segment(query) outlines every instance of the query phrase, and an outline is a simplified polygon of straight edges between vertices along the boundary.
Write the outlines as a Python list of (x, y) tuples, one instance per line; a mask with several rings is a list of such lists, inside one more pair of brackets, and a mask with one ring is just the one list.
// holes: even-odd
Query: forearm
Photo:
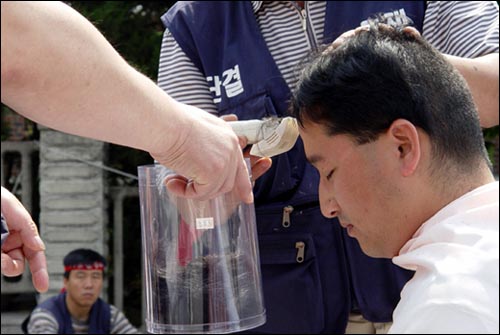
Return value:
[(487, 55), (471, 59), (458, 57), (454, 56), (446, 55), (447, 59), (455, 66), (466, 80), (470, 89), (477, 107), (482, 127), (491, 127), (499, 124), (499, 57), (497, 53)]
[(2, 101), (18, 112), (44, 125), (66, 132), (150, 151), (156, 150), (155, 143), (158, 139), (153, 138), (151, 134), (163, 134), (162, 145), (175, 141), (176, 129), (183, 125), (178, 119), (183, 114), (178, 112), (179, 105), (159, 89), (152, 81), (129, 66), (98, 31), (84, 18), (74, 10), (61, 3), (12, 3), (2, 2)]

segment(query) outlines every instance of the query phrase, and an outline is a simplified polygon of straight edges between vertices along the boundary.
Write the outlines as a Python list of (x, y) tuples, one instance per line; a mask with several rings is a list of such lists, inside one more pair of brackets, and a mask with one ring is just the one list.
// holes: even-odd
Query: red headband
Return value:
[(101, 262), (93, 262), (95, 263), (85, 264), (80, 264), (68, 265), (64, 266), (64, 268), (65, 272), (69, 272), (73, 270), (104, 270), (105, 265)]

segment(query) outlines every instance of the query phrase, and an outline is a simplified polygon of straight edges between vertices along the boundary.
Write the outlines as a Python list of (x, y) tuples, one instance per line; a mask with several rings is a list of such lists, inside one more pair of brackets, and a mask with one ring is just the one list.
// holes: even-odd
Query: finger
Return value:
[(13, 195), (2, 187), (2, 212), (5, 218), (8, 227), (11, 232), (19, 232), (21, 235), (21, 239), (22, 243), (35, 250), (45, 250), (44, 244), (38, 235), (38, 231), (36, 225), (32, 219), (31, 216), (18, 199)]
[(342, 34), (336, 39), (331, 44), (325, 51), (327, 53), (332, 51), (338, 47), (346, 41), (346, 40), (355, 35), (355, 30), (350, 30), (346, 32), (345, 32)]
[(417, 38), (421, 36), (419, 31), (415, 28), (410, 26), (406, 26), (408, 27), (404, 27), (403, 30), (404, 33), (409, 35), (415, 38)]
[(185, 177), (181, 175), (175, 174), (169, 174), (171, 175), (167, 175), (164, 181), (166, 185), (167, 184), (171, 181), (178, 181), (186, 183), (188, 182), (188, 178)]
[(8, 236), (7, 238), (2, 245), (1, 250), (2, 248), (2, 252), (6, 253), (10, 253), (12, 251), (16, 249), (22, 250), (23, 242), (20, 235), (18, 231), (10, 231)]
[[(210, 176), (210, 182), (204, 182), (203, 176), (200, 177), (187, 184), (185, 191), (187, 197), (205, 200), (214, 198), (220, 194), (224, 194), (232, 190), (235, 186), (235, 181), (239, 166), (236, 167), (232, 164), (228, 164), (224, 170), (220, 170), (218, 174)], [(244, 164), (243, 158), (241, 161)]]
[[(235, 178), (236, 180), (238, 166), (235, 166), (233, 162), (227, 162), (224, 169), (225, 173), (222, 169), (220, 172), (220, 184), (218, 188), (213, 188), (216, 190), (210, 198), (214, 197), (218, 195), (227, 193), (231, 191), (235, 188)], [(238, 151), (237, 153), (243, 162), (241, 151)], [(207, 184), (206, 182), (202, 184)]]
[(254, 181), (256, 180), (269, 170), (272, 165), (272, 161), (271, 159), (267, 157), (263, 157), (263, 158), (258, 159), (254, 165), (252, 165), (252, 180)]
[(7, 254), (2, 251), (1, 256), (1, 270), (2, 274), (8, 277), (12, 277), (17, 276), (23, 273), (25, 264), (24, 263), (24, 256), (21, 250), (17, 249), (11, 251)]
[(38, 271), (34, 272), (32, 270), (32, 281), (35, 288), (38, 292), (43, 293), (48, 291), (49, 285), (49, 278), (48, 273), (46, 268), (43, 268)]
[(45, 246), (38, 233), (37, 225), (30, 219), (29, 222), (25, 223), (23, 227), (19, 227), (19, 231), (23, 245), (31, 250), (36, 251), (45, 251)]
[(246, 147), (245, 147), (243, 151), (243, 155), (245, 159), (248, 158), (251, 160), (253, 159), (251, 158), (256, 156), (251, 156), (250, 153), (252, 147), (251, 145)]
[(370, 27), (366, 25), (363, 25), (351, 30), (345, 32), (338, 37), (325, 51), (327, 53), (331, 52), (349, 39), (363, 31), (369, 31)]
[(37, 291), (42, 293), (47, 291), (49, 287), (49, 280), (47, 268), (47, 263), (45, 253), (42, 251), (35, 251), (25, 247), (24, 249), (24, 253), (28, 262), (32, 276), (33, 285)]
[(239, 144), (240, 148), (245, 149), (247, 147), (248, 143), (248, 141), (246, 137), (242, 136), (238, 136)]
[(218, 193), (219, 187), (215, 188), (210, 185), (203, 184), (190, 180), (185, 186), (184, 191), (184, 197), (189, 199), (204, 200), (208, 200), (214, 198)]
[[(228, 115), (224, 115), (220, 116), (220, 118), (227, 122), (230, 121), (237, 121), (238, 119), (237, 115), (233, 114), (226, 114)], [(246, 147), (247, 145), (247, 141), (246, 137), (242, 136), (238, 136), (239, 144), (242, 149)]]
[(32, 276), (33, 285), (37, 291), (44, 292), (48, 290), (49, 285), (49, 281), (46, 258), (44, 251), (38, 248), (34, 249), (30, 248), (18, 232), (11, 234), (2, 246), (2, 273), (8, 276), (16, 276), (22, 274), (24, 271), (26, 260), (28, 262)]
[(253, 203), (254, 199), (252, 190), (252, 186), (249, 174), (248, 173), (248, 169), (244, 160), (240, 160), (236, 176), (235, 183), (235, 189), (240, 199), (249, 204)]
[(395, 30), (395, 28), (388, 24), (384, 23), (379, 23), (378, 28), (380, 29), (378, 30), (385, 31), (391, 31)]
[(221, 187), (215, 187), (210, 184), (201, 184), (191, 179), (187, 179), (183, 177), (177, 178), (169, 178), (166, 182), (167, 189), (173, 194), (179, 197), (190, 199), (205, 200), (213, 198), (217, 195), (217, 191)]
[(248, 158), (250, 159), (251, 167), (253, 167), (262, 157), (249, 154), (249, 157)]
[(185, 192), (188, 182), (189, 181), (185, 178), (177, 178), (169, 176), (166, 180), (165, 182), (166, 186), (169, 191), (170, 192), (177, 196), (185, 197)]
[(237, 121), (238, 119), (237, 115), (233, 114), (226, 114), (228, 115), (223, 115), (219, 117), (225, 121)]
[[(370, 30), (370, 26), (368, 25), (362, 25), (364, 26), (360, 26), (354, 29), (354, 35), (356, 35), (363, 31), (368, 31)], [(351, 35), (350, 37), (352, 37)]]

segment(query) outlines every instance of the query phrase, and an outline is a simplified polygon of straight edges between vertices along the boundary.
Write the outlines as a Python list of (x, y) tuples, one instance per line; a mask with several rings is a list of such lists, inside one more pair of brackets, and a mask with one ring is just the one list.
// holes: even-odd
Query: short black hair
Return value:
[(469, 172), (477, 167), (480, 158), (489, 163), (478, 116), (471, 94), (464, 79), (444, 57), (420, 36), (372, 22), (367, 30), (358, 33), (334, 49), (322, 49), (310, 60), (302, 72), (290, 102), (290, 114), (296, 117), (301, 125), (306, 120), (325, 126), (329, 135), (345, 134), (351, 136), (359, 145), (376, 140), (378, 136), (389, 128), (393, 121), (400, 118), (406, 119), (429, 135), (432, 145), (433, 163), (441, 164), (447, 163), (463, 172)]
[[(82, 265), (80, 264), (87, 265), (92, 265), (97, 263), (101, 263), (105, 268), (106, 262), (105, 258), (94, 250), (81, 248), (73, 250), (64, 257), (63, 264), (65, 268), (64, 277), (68, 279), (70, 274), (71, 270), (68, 271), (67, 269), (73, 266)], [(104, 274), (104, 267), (103, 272)]]

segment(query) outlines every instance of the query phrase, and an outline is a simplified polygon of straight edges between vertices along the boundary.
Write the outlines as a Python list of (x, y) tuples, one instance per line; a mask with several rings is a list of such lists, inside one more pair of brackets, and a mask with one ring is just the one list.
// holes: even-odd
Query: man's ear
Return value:
[(402, 176), (407, 177), (412, 175), (415, 171), (420, 161), (421, 153), (420, 136), (415, 126), (410, 122), (404, 119), (398, 119), (393, 122), (387, 133), (394, 146), (398, 150), (399, 168)]

